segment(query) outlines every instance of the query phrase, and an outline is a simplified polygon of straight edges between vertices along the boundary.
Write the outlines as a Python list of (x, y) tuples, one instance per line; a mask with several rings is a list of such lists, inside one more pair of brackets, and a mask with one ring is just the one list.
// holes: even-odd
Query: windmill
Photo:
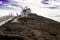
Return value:
[(24, 17), (28, 17), (31, 12), (31, 9), (26, 5), (25, 5), (24, 1), (28, 1), (26, 0), (22, 0), (22, 4), (21, 9), (22, 7), (21, 16)]
[(24, 17), (28, 17), (28, 13), (29, 15), (31, 13), (31, 9), (26, 6), (23, 10), (22, 8), (21, 16)]

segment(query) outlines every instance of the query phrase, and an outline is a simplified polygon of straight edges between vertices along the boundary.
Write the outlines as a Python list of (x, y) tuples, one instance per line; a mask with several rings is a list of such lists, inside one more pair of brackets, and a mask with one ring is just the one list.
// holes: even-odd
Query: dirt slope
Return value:
[[(0, 38), (1, 40), (5, 40), (6, 39), (6, 40), (60, 40), (60, 23), (50, 19), (47, 19), (47, 18), (41, 16), (39, 16), (35, 14), (29, 14), (30, 17), (17, 17), (16, 18), (8, 22), (0, 27)], [(14, 20), (16, 20), (14, 21)], [(15, 21), (17, 21), (15, 22)]]

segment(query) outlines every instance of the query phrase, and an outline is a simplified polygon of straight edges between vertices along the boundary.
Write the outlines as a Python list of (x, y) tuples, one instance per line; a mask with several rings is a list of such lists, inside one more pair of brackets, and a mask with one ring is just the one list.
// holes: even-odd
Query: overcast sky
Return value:
[[(49, 0), (49, 1), (44, 1), (44, 0), (11, 0), (11, 2), (8, 4), (8, 6), (5, 7), (5, 8), (2, 8), (0, 7), (0, 16), (8, 15), (9, 13), (13, 13), (15, 16), (17, 12), (19, 15), (21, 11), (21, 5), (22, 7), (28, 6), (29, 8), (31, 8), (31, 9), (33, 13), (39, 14), (38, 15), (41, 15), (45, 17), (50, 18), (56, 20), (56, 21), (60, 21), (60, 1), (58, 1), (56, 0), (56, 1), (51, 1)], [(44, 3), (41, 2), (43, 1)], [(1, 2), (0, 2), (1, 3)], [(45, 4), (44, 4), (45, 3)], [(7, 7), (7, 8), (6, 8)]]
[(21, 13), (19, 12), (20, 10), (20, 1), (18, 0), (10, 0), (8, 3), (4, 3), (0, 1), (0, 17), (3, 16), (10, 14), (8, 13), (14, 13), (12, 14), (16, 15), (16, 13)]

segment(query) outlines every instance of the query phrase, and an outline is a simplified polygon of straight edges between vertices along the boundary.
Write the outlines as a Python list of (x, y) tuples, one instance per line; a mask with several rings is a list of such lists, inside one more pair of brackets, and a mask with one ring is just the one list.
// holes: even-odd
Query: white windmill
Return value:
[(27, 8), (29, 7), (25, 5), (24, 0), (22, 0), (22, 4), (21, 9), (22, 7), (21, 16), (24, 17), (28, 17), (28, 13), (29, 15), (31, 13), (31, 9), (29, 8)]
[(28, 13), (29, 15), (31, 13), (31, 9), (26, 6), (23, 10), (22, 8), (21, 16), (24, 17), (28, 17)]

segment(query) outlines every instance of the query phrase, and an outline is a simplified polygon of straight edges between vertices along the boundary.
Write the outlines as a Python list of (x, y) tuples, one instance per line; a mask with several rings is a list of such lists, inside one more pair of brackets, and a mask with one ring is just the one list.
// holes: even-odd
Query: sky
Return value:
[[(16, 13), (21, 14), (20, 11), (21, 13), (21, 7), (25, 8), (23, 7), (28, 6), (30, 9), (31, 7), (32, 13), (35, 13), (42, 16), (52, 19), (56, 21), (60, 22), (60, 0), (54, 0), (56, 1), (52, 0), (47, 1), (49, 0), (10, 0), (7, 5), (6, 3), (0, 7), (0, 17), (6, 15), (10, 14), (8, 13), (14, 13), (12, 14), (16, 15)], [(0, 2), (1, 5), (3, 3), (1, 2)]]
[(2, 0), (0, 0), (0, 17), (3, 16), (10, 14), (8, 13), (13, 13), (15, 16), (17, 12), (18, 13), (19, 13), (21, 9), (20, 8), (20, 2), (19, 4), (20, 0), (18, 3), (18, 0), (17, 1), (15, 0), (7, 0), (10, 2), (8, 2), (3, 1), (2, 3)]

